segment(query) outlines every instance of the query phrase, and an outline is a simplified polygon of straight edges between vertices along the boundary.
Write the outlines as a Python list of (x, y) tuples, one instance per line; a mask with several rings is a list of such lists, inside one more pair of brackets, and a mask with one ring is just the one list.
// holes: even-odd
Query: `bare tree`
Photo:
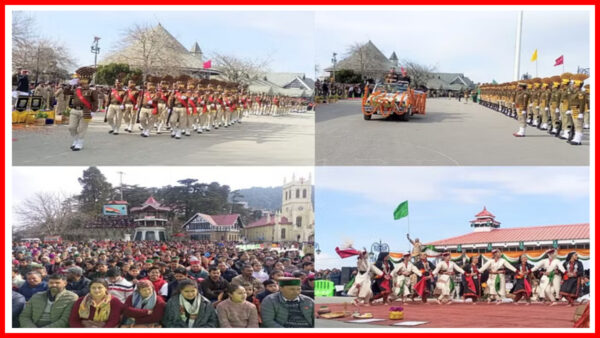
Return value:
[(219, 70), (224, 77), (229, 81), (243, 85), (249, 85), (254, 80), (258, 78), (263, 74), (268, 72), (270, 62), (269, 58), (261, 60), (244, 59), (234, 56), (215, 53), (212, 58), (215, 63), (215, 68)]
[(430, 66), (417, 63), (413, 61), (407, 60), (403, 60), (402, 63), (403, 66), (411, 80), (411, 85), (414, 87), (426, 86), (428, 81), (434, 77), (433, 73), (437, 70), (435, 66)]
[(15, 208), (15, 212), (19, 217), (20, 221), (15, 228), (23, 230), (37, 230), (44, 234), (51, 235), (57, 235), (68, 229), (74, 218), (76, 217), (74, 199), (61, 193), (47, 193), (41, 192), (28, 199), (21, 205)]
[(178, 73), (184, 60), (182, 60), (182, 52), (188, 51), (172, 37), (160, 24), (153, 27), (147, 24), (136, 24), (128, 28), (124, 33), (124, 38), (117, 42), (114, 56), (107, 58), (112, 62), (117, 62), (126, 63), (133, 67), (139, 67), (142, 71), (144, 82), (148, 75), (162, 75)]
[(356, 69), (363, 79), (367, 76), (367, 69), (369, 68), (368, 59), (368, 52), (365, 44), (363, 43), (355, 42), (348, 47), (347, 52), (348, 56), (354, 55), (356, 56), (354, 60)]
[(41, 78), (45, 81), (60, 79), (64, 79), (68, 74), (67, 70), (75, 65), (75, 60), (70, 54), (67, 48), (60, 41), (47, 38), (40, 38), (33, 33), (36, 26), (35, 19), (20, 12), (15, 12), (12, 25), (12, 63), (13, 69), (22, 68), (30, 69), (35, 79)]

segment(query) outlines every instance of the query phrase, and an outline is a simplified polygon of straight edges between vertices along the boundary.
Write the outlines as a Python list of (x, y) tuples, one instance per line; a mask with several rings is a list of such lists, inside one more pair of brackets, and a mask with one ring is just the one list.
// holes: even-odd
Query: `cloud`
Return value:
[[(450, 167), (319, 167), (316, 172), (317, 202), (320, 190), (329, 190), (345, 192), (357, 195), (382, 205), (394, 206), (401, 200), (420, 201), (458, 200), (466, 203), (475, 203), (491, 196), (515, 195), (552, 196), (559, 198), (584, 198), (589, 196), (589, 169), (585, 167), (464, 167), (457, 168)], [(369, 208), (358, 208), (351, 211), (356, 214), (369, 214)]]

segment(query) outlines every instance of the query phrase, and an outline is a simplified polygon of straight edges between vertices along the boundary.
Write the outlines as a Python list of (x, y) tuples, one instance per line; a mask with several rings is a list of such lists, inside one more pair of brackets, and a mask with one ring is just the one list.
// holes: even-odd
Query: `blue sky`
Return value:
[(258, 60), (271, 59), (270, 67), (272, 71), (305, 73), (308, 77), (314, 77), (314, 13), (306, 11), (289, 12), (271, 11), (216, 11), (200, 10), (178, 11), (156, 11), (125, 10), (121, 11), (25, 11), (36, 19), (38, 26), (37, 32), (44, 37), (59, 39), (73, 53), (78, 62), (78, 66), (94, 64), (94, 55), (89, 51), (95, 35), (101, 37), (99, 60), (114, 48), (115, 44), (123, 35), (123, 31), (135, 24), (145, 24), (154, 25), (160, 23), (188, 49), (197, 41), (205, 55), (205, 59), (210, 59), (211, 53), (219, 53)]
[[(589, 197), (589, 169), (585, 167), (359, 167), (317, 167), (315, 200), (316, 204), (316, 238), (322, 251), (317, 260), (317, 268), (354, 265), (354, 260), (348, 259), (341, 261), (334, 252), (334, 248), (350, 241), (356, 249), (365, 247), (369, 250), (372, 243), (381, 240), (389, 244), (392, 251), (409, 251), (410, 245), (406, 239), (409, 220), (411, 238), (419, 237), (424, 243), (472, 232), (468, 222), (485, 206), (500, 221), (502, 228), (590, 222)], [(404, 200), (409, 200), (409, 218), (393, 221), (393, 210)]]
[[(323, 11), (316, 14), (316, 63), (323, 69), (330, 66), (333, 52), (338, 52), (338, 61), (347, 55), (348, 46), (356, 42), (364, 43), (371, 40), (388, 58), (394, 50), (400, 60), (405, 59), (427, 65), (436, 66), (438, 72), (463, 73), (476, 82), (490, 82), (494, 79), (499, 82), (512, 81), (517, 21), (517, 11), (463, 10), (459, 7), (449, 11), (417, 11), (411, 10), (379, 12), (353, 11)], [(562, 66), (554, 67), (554, 60), (564, 54), (565, 71), (576, 72), (577, 66), (590, 67), (589, 48), (590, 32), (590, 13), (579, 9), (575, 11), (563, 7), (559, 10), (545, 11), (524, 10), (522, 35), (521, 74), (527, 72), (535, 76), (535, 63), (530, 61), (533, 51), (538, 48), (538, 76), (543, 77), (562, 73)]]

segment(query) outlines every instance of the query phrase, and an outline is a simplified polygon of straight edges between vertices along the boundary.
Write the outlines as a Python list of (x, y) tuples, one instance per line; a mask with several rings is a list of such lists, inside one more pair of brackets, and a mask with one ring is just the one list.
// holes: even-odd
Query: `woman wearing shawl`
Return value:
[(81, 328), (116, 328), (120, 323), (120, 318), (123, 305), (117, 298), (110, 295), (108, 291), (108, 283), (103, 279), (94, 279), (90, 285), (90, 292), (76, 301), (71, 312), (69, 323), (70, 327)]
[(199, 294), (197, 283), (189, 278), (180, 282), (178, 286), (178, 293), (171, 297), (167, 303), (165, 314), (163, 320), (163, 326), (169, 328), (213, 328), (218, 327), (218, 321), (216, 311), (209, 300)]
[(583, 265), (578, 259), (577, 253), (573, 251), (568, 254), (563, 266), (566, 271), (563, 278), (563, 283), (560, 289), (560, 295), (565, 297), (568, 301), (568, 306), (574, 306), (574, 300), (580, 296), (580, 286), (582, 278), (584, 274), (584, 270)]
[(388, 304), (388, 298), (391, 293), (393, 285), (393, 281), (392, 272), (394, 269), (394, 265), (389, 259), (389, 252), (380, 252), (377, 259), (375, 265), (382, 273), (377, 276), (373, 284), (373, 291), (375, 295), (372, 299), (372, 301), (383, 297), (383, 304)]
[(461, 281), (464, 299), (472, 299), (472, 303), (475, 304), (478, 298), (481, 297), (481, 274), (478, 269), (482, 266), (479, 263), (479, 256), (472, 256), (467, 264), (462, 268), (465, 272), (461, 277)]
[(154, 328), (161, 327), (160, 322), (165, 311), (166, 304), (162, 298), (156, 294), (153, 284), (150, 280), (142, 280), (138, 282), (137, 287), (133, 294), (126, 299), (123, 312), (124, 316), (124, 324), (120, 327), (133, 327)]
[(516, 270), (515, 275), (515, 281), (511, 293), (515, 295), (513, 302), (517, 305), (520, 299), (524, 297), (527, 302), (526, 305), (530, 305), (531, 301), (530, 298), (532, 294), (532, 284), (531, 280), (532, 274), (531, 270), (533, 267), (533, 265), (527, 262), (527, 257), (524, 253), (519, 257), (519, 262), (515, 266)]

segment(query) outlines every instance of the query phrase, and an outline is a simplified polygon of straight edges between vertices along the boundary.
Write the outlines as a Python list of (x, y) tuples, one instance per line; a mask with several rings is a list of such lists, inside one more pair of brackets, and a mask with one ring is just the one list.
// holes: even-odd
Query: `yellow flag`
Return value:
[(532, 62), (537, 60), (538, 52), (537, 54), (537, 49), (536, 49), (533, 54), (531, 58), (531, 60)]

